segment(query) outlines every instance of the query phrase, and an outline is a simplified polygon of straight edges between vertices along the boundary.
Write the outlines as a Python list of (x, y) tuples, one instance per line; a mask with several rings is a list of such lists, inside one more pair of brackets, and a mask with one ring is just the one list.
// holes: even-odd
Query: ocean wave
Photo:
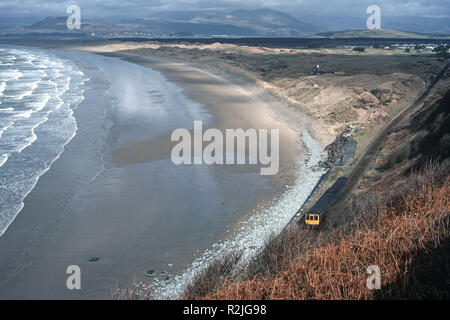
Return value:
[(2, 167), (4, 163), (8, 160), (9, 154), (3, 154), (1, 155), (0, 156), (0, 167)]
[(13, 69), (13, 70), (0, 71), (0, 78), (5, 79), (3, 80), (9, 81), (13, 80), (15, 81), (20, 79), (23, 75), (24, 74), (17, 69)]
[(36, 59), (36, 56), (32, 55), (29, 55), (27, 61), (26, 59), (25, 63), (30, 64), (34, 66), (33, 61), (37, 60)]
[(12, 126), (13, 122), (11, 120), (9, 123), (0, 129), (0, 138), (1, 138), (3, 134), (7, 129), (8, 131), (8, 128)]
[(16, 90), (20, 92), (22, 93), (20, 93), (15, 95), (12, 97), (16, 100), (22, 100), (26, 97), (31, 96), (38, 86), (38, 85), (41, 81), (41, 79), (35, 80), (37, 78), (34, 78), (30, 80), (32, 81), (25, 81), (17, 85), (13, 86), (11, 86), (11, 90)]
[(5, 51), (7, 55), (7, 61), (12, 62), (11, 66), (0, 65), (0, 86), (1, 92), (0, 101), (1, 105), (0, 114), (0, 237), (24, 206), (23, 201), (36, 184), (40, 176), (46, 172), (63, 151), (66, 144), (75, 136), (77, 129), (76, 121), (73, 115), (73, 110), (83, 99), (84, 83), (88, 80), (80, 70), (70, 61), (64, 61), (51, 53), (37, 49), (8, 49), (2, 52), (2, 61), (5, 61)]
[(6, 87), (6, 82), (0, 82), (0, 97), (2, 96), (4, 91), (5, 91)]

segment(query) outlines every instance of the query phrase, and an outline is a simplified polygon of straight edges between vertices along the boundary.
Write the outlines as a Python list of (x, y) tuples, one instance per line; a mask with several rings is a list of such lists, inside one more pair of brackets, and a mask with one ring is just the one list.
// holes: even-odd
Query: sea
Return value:
[(0, 47), (0, 237), (24, 206), (24, 199), (33, 188), (41, 175), (45, 173), (64, 150), (64, 146), (70, 141), (77, 131), (77, 124), (73, 115), (73, 111), (84, 98), (85, 83), (89, 80), (77, 66), (69, 61), (61, 59), (50, 52), (30, 48)]

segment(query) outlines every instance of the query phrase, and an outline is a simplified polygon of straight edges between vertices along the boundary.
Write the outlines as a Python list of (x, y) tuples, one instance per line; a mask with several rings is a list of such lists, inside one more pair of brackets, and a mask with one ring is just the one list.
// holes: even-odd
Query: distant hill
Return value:
[[(450, 19), (446, 18), (411, 16), (389, 16), (383, 15), (381, 19), (381, 25), (382, 29), (396, 30), (400, 30), (417, 33), (428, 34), (450, 34)], [(303, 15), (298, 17), (301, 21), (315, 24), (323, 27), (330, 31), (355, 30), (361, 30), (366, 28), (366, 20), (368, 16), (360, 16), (356, 17), (352, 16), (334, 16), (312, 15)]]
[(401, 38), (409, 39), (407, 38), (414, 39), (446, 38), (444, 39), (450, 38), (450, 36), (448, 35), (425, 34), (396, 30), (389, 30), (385, 29), (377, 30), (352, 30), (331, 32), (318, 33), (310, 37), (315, 38), (333, 38), (337, 39), (341, 38), (396, 38), (403, 39)]
[(363, 30), (329, 31), (313, 24), (301, 21), (287, 13), (269, 9), (246, 10), (242, 9), (231, 11), (208, 10), (184, 11), (166, 11), (151, 15), (114, 23), (103, 19), (81, 19), (81, 30), (69, 30), (66, 25), (67, 17), (58, 17), (50, 16), (33, 24), (27, 26), (8, 28), (0, 28), (0, 36), (27, 36), (38, 37), (42, 36), (81, 37), (89, 36), (94, 37), (205, 37), (215, 36), (232, 37), (302, 37), (327, 38), (449, 38), (448, 35), (429, 34), (385, 29), (379, 30)]
[(163, 36), (184, 37), (207, 36), (241, 36), (284, 37), (302, 37), (325, 31), (325, 29), (300, 21), (289, 14), (274, 10), (266, 9), (256, 10), (237, 10), (229, 12), (224, 12), (215, 10), (201, 11), (176, 11), (162, 12), (147, 17), (128, 20), (117, 23), (113, 23), (105, 20), (82, 20), (81, 30), (69, 30), (66, 26), (67, 17), (48, 17), (29, 26), (0, 30), (0, 35), (27, 35), (66, 34), (74, 34), (94, 36), (126, 36), (159, 37)]
[(178, 11), (164, 12), (160, 13), (157, 17), (153, 15), (143, 19), (137, 19), (128, 23), (137, 24), (138, 29), (144, 29), (153, 32), (187, 32), (193, 35), (203, 35), (210, 36), (214, 35), (237, 36), (259, 36), (276, 37), (305, 36), (326, 30), (309, 23), (305, 23), (297, 19), (286, 13), (269, 9), (245, 10), (242, 9), (229, 12), (213, 11), (190, 11), (182, 12)]
[[(102, 33), (116, 31), (120, 30), (124, 30), (125, 28), (116, 24), (110, 22), (106, 20), (89, 20), (81, 19), (81, 28), (80, 32), (95, 32)], [(24, 29), (33, 30), (49, 30), (53, 31), (57, 30), (62, 31), (66, 31), (68, 30), (66, 25), (67, 17), (52, 17), (51, 16), (42, 20), (27, 27), (24, 27)], [(75, 30), (69, 30), (72, 32)]]
[(33, 31), (39, 30), (41, 31), (43, 30), (62, 31), (66, 31), (67, 29), (66, 23), (67, 19), (67, 17), (55, 17), (49, 16), (44, 19), (29, 26), (25, 26), (21, 29)]
[(117, 24), (115, 24), (105, 20), (92, 20), (81, 19), (81, 29), (68, 29), (66, 23), (68, 17), (58, 17), (50, 16), (31, 25), (9, 29), (0, 30), (0, 35), (27, 35), (31, 36), (36, 35), (40, 35), (45, 36), (46, 34), (53, 35), (59, 35), (63, 36), (68, 34), (73, 35), (85, 36), (88, 35), (105, 35), (119, 33), (127, 30), (127, 28)]

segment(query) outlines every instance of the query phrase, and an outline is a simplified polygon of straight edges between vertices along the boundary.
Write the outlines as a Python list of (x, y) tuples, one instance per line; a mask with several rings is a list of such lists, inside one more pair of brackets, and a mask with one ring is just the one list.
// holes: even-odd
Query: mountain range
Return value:
[[(217, 10), (165, 11), (137, 18), (124, 20), (86, 19), (82, 18), (81, 30), (69, 30), (66, 26), (67, 17), (49, 17), (27, 26), (18, 26), (0, 29), (0, 36), (75, 36), (84, 37), (88, 36), (109, 37), (232, 37), (306, 37), (316, 35), (320, 37), (348, 37), (352, 32), (345, 34), (332, 32), (338, 30), (364, 29), (365, 19), (351, 19), (318, 17), (306, 16), (298, 19), (287, 13), (270, 9), (264, 9), (248, 10), (240, 9), (226, 12)], [(393, 25), (392, 29), (402, 30), (407, 32), (390, 32), (391, 37), (424, 37), (414, 32), (430, 33), (437, 29), (441, 34), (450, 33), (448, 22), (441, 20), (425, 19), (410, 22), (404, 19), (389, 22), (389, 18), (383, 20), (386, 26)], [(384, 32), (369, 32), (361, 33), (361, 37), (383, 37)], [(422, 22), (425, 27), (418, 27)]]
[(299, 20), (286, 13), (268, 9), (259, 9), (255, 10), (235, 10), (230, 12), (210, 11), (188, 11), (184, 12), (174, 11), (165, 12), (140, 18), (114, 22), (92, 19), (82, 19), (81, 30), (67, 30), (66, 25), (67, 17), (48, 17), (31, 25), (0, 30), (0, 34), (27, 34), (64, 33), (105, 36), (118, 35), (128, 36), (132, 35), (151, 36), (255, 36), (278, 37), (307, 36), (319, 32), (324, 32), (326, 29)]

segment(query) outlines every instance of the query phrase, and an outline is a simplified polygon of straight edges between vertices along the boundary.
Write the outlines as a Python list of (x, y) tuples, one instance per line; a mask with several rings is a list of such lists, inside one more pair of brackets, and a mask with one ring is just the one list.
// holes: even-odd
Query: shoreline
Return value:
[[(53, 150), (48, 150), (46, 161), (40, 164), (39, 170), (36, 171), (34, 175), (23, 179), (25, 185), (19, 187), (16, 191), (19, 196), (23, 191), (23, 196), (15, 198), (15, 208), (17, 208), (13, 214), (6, 215), (7, 219), (6, 224), (0, 224), (0, 237), (3, 235), (15, 218), (23, 208), (24, 204), (23, 201), (26, 197), (35, 187), (40, 177), (48, 171), (53, 163), (60, 157), (66, 146), (76, 134), (77, 126), (73, 113), (77, 107), (84, 99), (84, 90), (79, 91), (79, 96), (75, 99), (69, 99), (70, 92), (74, 87), (62, 90), (58, 98), (65, 97), (65, 102), (69, 107), (63, 111), (68, 116), (62, 120), (66, 122), (66, 129), (71, 129), (71, 131), (64, 132), (60, 137), (57, 132), (49, 132), (55, 135), (61, 144), (53, 143), (57, 147)], [(52, 128), (50, 124), (55, 122), (57, 117), (61, 117), (59, 110), (46, 109), (47, 103), (41, 108), (47, 113), (32, 128), (31, 132), (33, 137), (24, 145), (18, 149), (17, 154), (25, 154), (28, 152), (39, 152), (45, 145), (34, 144), (37, 138), (35, 130), (42, 131), (51, 131)], [(75, 88), (84, 87), (84, 84), (90, 80), (83, 75), (71, 73), (66, 75), (66, 77), (74, 77), (76, 81)], [(3, 48), (10, 49), (29, 50), (28, 47), (17, 45), (3, 45)], [(14, 153), (8, 154), (2, 162), (0, 159), (0, 168), (5, 169), (3, 166)], [(60, 58), (52, 53), (46, 53), (48, 57), (60, 62)], [(28, 95), (36, 89), (41, 80), (38, 80), (35, 87), (28, 94)], [(0, 134), (8, 130), (11, 126), (7, 126)], [(29, 52), (36, 54), (37, 47)], [(71, 65), (69, 71), (73, 70), (74, 65)], [(12, 161), (20, 162), (20, 158)], [(24, 160), (31, 156), (27, 155)], [(45, 57), (45, 53), (41, 58)], [(80, 76), (79, 80), (76, 76)], [(2, 194), (6, 197), (8, 195)], [(0, 97), (2, 96), (0, 91)], [(14, 108), (9, 109), (14, 110)]]
[[(290, 186), (282, 195), (272, 201), (272, 205), (260, 206), (254, 209), (256, 212), (246, 219), (239, 222), (239, 226), (234, 235), (214, 243), (212, 247), (196, 258), (190, 266), (180, 275), (169, 281), (156, 280), (148, 284), (140, 282), (132, 289), (141, 297), (146, 297), (148, 292), (152, 292), (152, 297), (158, 299), (178, 299), (182, 297), (183, 291), (194, 277), (216, 259), (229, 253), (238, 252), (243, 253), (236, 268), (245, 268), (248, 262), (264, 248), (266, 242), (271, 236), (280, 234), (291, 222), (296, 216), (299, 209), (304, 206), (324, 174), (327, 170), (321, 169), (315, 169), (322, 155), (322, 147), (310, 135), (305, 129), (302, 135), (302, 142), (305, 146), (307, 155), (305, 157), (304, 166), (299, 169), (294, 185)], [(116, 294), (120, 297), (126, 297), (127, 292), (119, 289)]]
[[(101, 241), (108, 241), (112, 235), (107, 233), (103, 234), (101, 232), (106, 232), (111, 227), (108, 227), (108, 214), (104, 212), (97, 212), (94, 216), (86, 215), (82, 210), (89, 208), (88, 204), (93, 204), (95, 199), (92, 195), (87, 197), (86, 191), (81, 190), (77, 195), (72, 195), (70, 189), (66, 190), (64, 198), (68, 198), (72, 206), (76, 203), (83, 201), (81, 207), (74, 211), (73, 208), (64, 214), (53, 215), (61, 209), (51, 208), (62, 205), (57, 203), (45, 206), (46, 209), (31, 210), (40, 212), (36, 215), (30, 215), (30, 205), (41, 203), (42, 190), (51, 190), (51, 185), (55, 182), (55, 178), (50, 177), (55, 174), (54, 166), (40, 179), (36, 188), (32, 190), (32, 195), (26, 199), (25, 203), (29, 205), (25, 209), (13, 223), (12, 234), (6, 242), (3, 237), (0, 237), (0, 247), (6, 246), (8, 241), (12, 243), (16, 241), (23, 244), (18, 245), (19, 250), (28, 252), (26, 257), (17, 259), (22, 262), (16, 263), (17, 255), (14, 248), (10, 248), (9, 252), (0, 267), (3, 271), (6, 268), (20, 269), (13, 277), (21, 274), (24, 275), (25, 270), (29, 270), (30, 264), (40, 263), (45, 267), (48, 263), (46, 259), (59, 253), (69, 251), (57, 259), (67, 261), (72, 259), (70, 251), (79, 246), (77, 255), (81, 254), (86, 260), (90, 256), (95, 256), (95, 250), (89, 249), (93, 243), (97, 243), (97, 246), (103, 246)], [(133, 278), (145, 279), (143, 273), (147, 270), (138, 266), (138, 264), (151, 266), (151, 264), (143, 262), (153, 255), (150, 252), (146, 253), (145, 246), (154, 241), (144, 228), (138, 242), (134, 244), (132, 252), (127, 252), (125, 255), (132, 259), (134, 255), (144, 255), (139, 261), (133, 263), (134, 267), (128, 264), (126, 259), (112, 269), (113, 260), (109, 261), (108, 255), (105, 250), (105, 257), (102, 256), (99, 264), (80, 263), (85, 269), (92, 273), (92, 285), (95, 281), (95, 286), (103, 287), (104, 289), (97, 289), (91, 292), (88, 297), (98, 297), (108, 298), (107, 293), (107, 288), (104, 283), (105, 281), (109, 283), (113, 282), (122, 286), (126, 285), (127, 281), (119, 281), (118, 278), (124, 280), (124, 274), (131, 282), (131, 274)], [(256, 111), (260, 112), (258, 101), (258, 96), (253, 96), (254, 92), (251, 93), (239, 91), (239, 86), (224, 82), (219, 79), (216, 86), (222, 90), (222, 98), (225, 103), (230, 104), (227, 99), (231, 97), (239, 97), (235, 106), (224, 111), (223, 105), (215, 106), (210, 99), (209, 104), (213, 104), (209, 110), (216, 112), (215, 117), (211, 125), (220, 128), (226, 128), (228, 124), (232, 123), (237, 127), (253, 126), (256, 122), (261, 125), (270, 124), (265, 127), (270, 128), (274, 119), (266, 114), (266, 108), (261, 116), (259, 113), (257, 119), (252, 119)], [(282, 195), (287, 185), (293, 185), (297, 175), (292, 174), (296, 172), (295, 163), (301, 159), (298, 149), (296, 131), (289, 127), (283, 135), (282, 141), (291, 141), (289, 147), (284, 147), (280, 150), (285, 157), (280, 160), (280, 168), (281, 174), (275, 179), (271, 179), (274, 186), (278, 186), (275, 190), (269, 192), (271, 200), (267, 200), (267, 192), (260, 193), (260, 199), (256, 203), (252, 205), (250, 211), (258, 207), (259, 203), (275, 201), (275, 194)], [(186, 88), (181, 85), (179, 81), (173, 81), (177, 75), (188, 75), (192, 77), (192, 73), (188, 73), (184, 70), (179, 68), (169, 69), (172, 73), (168, 75), (163, 73), (166, 79), (170, 82), (176, 83), (182, 87), (187, 96), (197, 102), (199, 100), (204, 105), (208, 106), (208, 94), (211, 95), (211, 81), (207, 81), (201, 76), (196, 78), (197, 82), (190, 83), (192, 78), (184, 79), (184, 83), (190, 84), (197, 87)], [(32, 291), (40, 287), (36, 283), (31, 285), (26, 283), (33, 277), (34, 271), (21, 280), (21, 284), (16, 287), (15, 291), (11, 291), (11, 296), (40, 297), (48, 296), (48, 294), (38, 295), (38, 292), (29, 292), (25, 295), (20, 293), (21, 287), (28, 291)], [(130, 223), (125, 220), (125, 216), (121, 217), (115, 216), (112, 226), (121, 234), (115, 234), (120, 238), (113, 243), (119, 243), (121, 238), (127, 236), (127, 232), (133, 232), (139, 235), (139, 231), (132, 230), (135, 223)], [(146, 165), (150, 165), (155, 162), (149, 159), (143, 161), (135, 158), (137, 154), (126, 150), (129, 154), (128, 163), (121, 167), (117, 167), (115, 170), (123, 170), (127, 170), (136, 166)], [(69, 159), (72, 150), (79, 142), (70, 142), (61, 157), (62, 159), (55, 162), (55, 168), (61, 167), (61, 169), (56, 169), (59, 175), (64, 169), (64, 163), (70, 164), (73, 160)], [(238, 100), (243, 99), (246, 101), (253, 101), (254, 104), (251, 110), (246, 109), (241, 119), (236, 120), (236, 115), (240, 111), (238, 107), (246, 104)], [(84, 295), (68, 294), (66, 289), (61, 288), (55, 291), (68, 298), (83, 298), (87, 296)], [(142, 141), (132, 139), (113, 148), (113, 150), (120, 150), (124, 146), (132, 147), (135, 143), (142, 143)], [(238, 224), (237, 221), (244, 219), (253, 214), (247, 213), (239, 211), (239, 216), (232, 219), (230, 224)], [(88, 238), (77, 244), (78, 238), (88, 231)], [(58, 283), (65, 283), (64, 279), (65, 277), (64, 273), (60, 271), (60, 276), (58, 276)], [(118, 268), (120, 270), (105, 274), (105, 271), (100, 271), (105, 267), (110, 268), (111, 271)], [(126, 252), (125, 245), (121, 244), (114, 249)], [(19, 228), (22, 235), (26, 235), (27, 238), (19, 241)], [(39, 248), (25, 242), (32, 241), (39, 244)], [(96, 183), (98, 173), (95, 173), (95, 177), (90, 178), (93, 182), (88, 183)], [(82, 132), (86, 125), (83, 121), (79, 124)], [(41, 229), (36, 229), (35, 225), (39, 225), (43, 223), (45, 226)], [(124, 227), (117, 224), (119, 221), (129, 225)], [(54, 195), (56, 202), (61, 202), (58, 196)], [(43, 279), (53, 283), (48, 277), (44, 276)], [(98, 112), (105, 112), (106, 109), (99, 108)], [(140, 214), (142, 219), (150, 219), (142, 214)], [(74, 137), (77, 141), (82, 137), (77, 135)], [(199, 87), (203, 92), (195, 92)], [(107, 134), (104, 139), (112, 139)], [(100, 198), (108, 194), (106, 190)], [(44, 232), (53, 230), (49, 235)], [(46, 252), (46, 258), (40, 257)], [(12, 264), (8, 262), (9, 258), (13, 260)], [(227, 199), (233, 200), (233, 197), (228, 196)], [(219, 174), (215, 179), (221, 179)], [(64, 233), (69, 231), (69, 237)], [(75, 248), (68, 250), (67, 246)], [(76, 212), (79, 217), (72, 215)], [(138, 146), (138, 149), (142, 150), (142, 146)], [(62, 243), (55, 243), (55, 241), (62, 241)], [(2, 291), (0, 289), (0, 295), (3, 296)], [(100, 83), (93, 83), (98, 86)], [(105, 118), (105, 121), (112, 121)], [(102, 98), (97, 96), (97, 100)], [(273, 113), (273, 109), (268, 111)], [(47, 185), (43, 189), (42, 185)], [(71, 215), (66, 214), (71, 211)], [(34, 220), (29, 220), (32, 216)], [(227, 226), (222, 226), (222, 228), (227, 228)], [(97, 236), (95, 232), (100, 232)], [(87, 112), (84, 106), (84, 112)], [(222, 235), (227, 237), (226, 233)], [(40, 267), (34, 267), (39, 270)], [(98, 271), (89, 271), (96, 269)], [(213, 100), (217, 99), (216, 95)], [(95, 242), (91, 241), (96, 238)], [(112, 284), (109, 289), (113, 288)], [(27, 249), (22, 250), (21, 247)], [(100, 87), (105, 84), (100, 84)], [(103, 144), (102, 148), (106, 147)], [(129, 179), (133, 178), (130, 175)], [(216, 243), (216, 240), (211, 243)], [(122, 247), (124, 249), (117, 249)], [(78, 110), (78, 113), (82, 111)], [(129, 199), (128, 203), (131, 203)], [(145, 223), (151, 223), (150, 221)], [(9, 290), (5, 287), (4, 289)]]
[[(440, 139), (445, 122), (440, 117), (448, 99), (448, 80), (426, 94), (420, 84), (439, 80), (444, 71), (436, 77), (435, 68), (443, 61), (430, 57), (403, 53), (389, 58), (370, 50), (364, 55), (327, 50), (295, 50), (230, 45), (193, 43), (161, 45), (150, 40), (132, 41), (115, 40), (98, 41), (43, 41), (49, 51), (66, 56), (90, 57), (83, 66), (98, 76), (88, 93), (87, 103), (75, 110), (79, 131), (26, 198), (24, 209), (0, 242), (0, 299), (124, 299), (128, 300), (225, 299), (248, 299), (324, 297), (323, 293), (314, 294), (313, 290), (325, 282), (338, 299), (347, 297), (339, 293), (343, 276), (357, 281), (345, 284), (354, 296), (374, 298), (355, 276), (352, 266), (342, 269), (339, 263), (356, 241), (340, 228), (354, 225), (364, 248), (371, 250), (370, 232), (385, 229), (385, 238), (393, 239), (388, 223), (371, 225), (363, 214), (380, 215), (376, 202), (369, 213), (363, 201), (377, 199), (379, 207), (388, 211), (380, 192), (391, 198), (397, 195), (420, 193), (421, 186), (392, 192), (392, 186), (430, 178), (428, 197), (424, 202), (446, 193), (444, 189), (433, 192), (445, 166), (445, 155), (434, 159), (431, 172), (419, 170), (431, 153), (445, 146)], [(194, 120), (203, 120), (203, 129), (216, 128), (283, 128), (281, 174), (262, 178), (259, 166), (223, 166), (218, 165), (174, 166), (170, 161), (170, 132), (176, 128), (191, 129)], [(81, 265), (83, 290), (67, 291), (65, 266)], [(304, 218), (307, 213), (319, 213), (322, 237), (305, 239)], [(406, 230), (411, 226), (407, 219), (410, 212), (399, 205), (392, 208), (399, 217), (404, 216)], [(420, 257), (413, 253), (392, 265), (408, 264)], [(374, 257), (364, 253), (353, 257), (370, 265)], [(388, 246), (383, 252), (386, 261), (399, 255)], [(330, 213), (317, 208), (325, 201), (334, 206)], [(402, 274), (391, 273), (392, 283), (403, 283)], [(305, 269), (319, 271), (312, 284)], [(428, 137), (410, 137), (421, 130), (430, 131)], [(319, 65), (324, 72), (317, 75), (309, 69)], [(403, 286), (398, 287), (398, 296), (409, 295)], [(405, 175), (417, 168), (417, 174), (405, 179)], [(432, 287), (429, 295), (440, 295)], [(405, 242), (401, 231), (396, 238)], [(422, 90), (417, 98), (412, 99), (418, 89)], [(365, 269), (358, 271), (361, 277), (365, 277)], [(436, 207), (437, 220), (442, 210)], [(60, 44), (50, 49), (49, 43)], [(342, 186), (343, 176), (348, 185)]]
[[(292, 168), (286, 173), (291, 179), (284, 190), (275, 194), (271, 199), (264, 199), (233, 223), (241, 228), (236, 228), (234, 235), (220, 240), (213, 244), (213, 248), (206, 251), (195, 259), (191, 265), (180, 275), (176, 276), (171, 282), (157, 280), (149, 284), (155, 290), (157, 298), (170, 299), (177, 298), (182, 291), (182, 287), (187, 284), (194, 275), (215, 258), (232, 249), (244, 250), (244, 260), (249, 259), (262, 249), (265, 240), (273, 234), (278, 234), (296, 217), (298, 210), (304, 206), (325, 171), (321, 170), (314, 170), (310, 168), (317, 165), (322, 153), (322, 148), (327, 142), (328, 137), (319, 135), (320, 139), (316, 142), (306, 129), (314, 131), (315, 122), (299, 110), (291, 109), (282, 102), (260, 90), (247, 81), (241, 78), (233, 83), (222, 73), (218, 76), (213, 74), (208, 70), (199, 69), (195, 66), (185, 63), (161, 61), (152, 57), (143, 57), (139, 53), (135, 54), (128, 52), (97, 53), (101, 55), (117, 57), (159, 71), (171, 81), (181, 86), (190, 97), (188, 85), (170, 72), (183, 72), (182, 69), (195, 70), (225, 82), (232, 86), (245, 85), (249, 92), (260, 97), (270, 98), (271, 106), (265, 105), (264, 111), (296, 132), (302, 126), (295, 128), (293, 124), (303, 116), (300, 122), (304, 128), (300, 136), (300, 141), (294, 142), (297, 150), (300, 144), (304, 146), (305, 158), (296, 157), (294, 153), (290, 154), (290, 161), (294, 160)], [(134, 289), (138, 291), (149, 288), (148, 282), (139, 282)], [(261, 215), (271, 211), (279, 213), (278, 219), (276, 216), (262, 218)], [(303, 162), (303, 166), (300, 171), (296, 169), (299, 162)], [(272, 183), (279, 185), (281, 183), (272, 177)], [(212, 113), (216, 116), (217, 111), (213, 107)], [(205, 105), (211, 111), (211, 104)], [(217, 125), (217, 121), (213, 121), (213, 126)], [(219, 128), (223, 128), (223, 124), (219, 124)], [(284, 163), (282, 167), (290, 167)], [(192, 98), (198, 101), (198, 96)], [(241, 243), (248, 243), (247, 247)], [(278, 110), (280, 114), (275, 114)], [(309, 181), (305, 178), (309, 176)], [(279, 206), (283, 208), (281, 212)], [(283, 215), (283, 211), (288, 213)], [(242, 228), (246, 229), (243, 233)]]

